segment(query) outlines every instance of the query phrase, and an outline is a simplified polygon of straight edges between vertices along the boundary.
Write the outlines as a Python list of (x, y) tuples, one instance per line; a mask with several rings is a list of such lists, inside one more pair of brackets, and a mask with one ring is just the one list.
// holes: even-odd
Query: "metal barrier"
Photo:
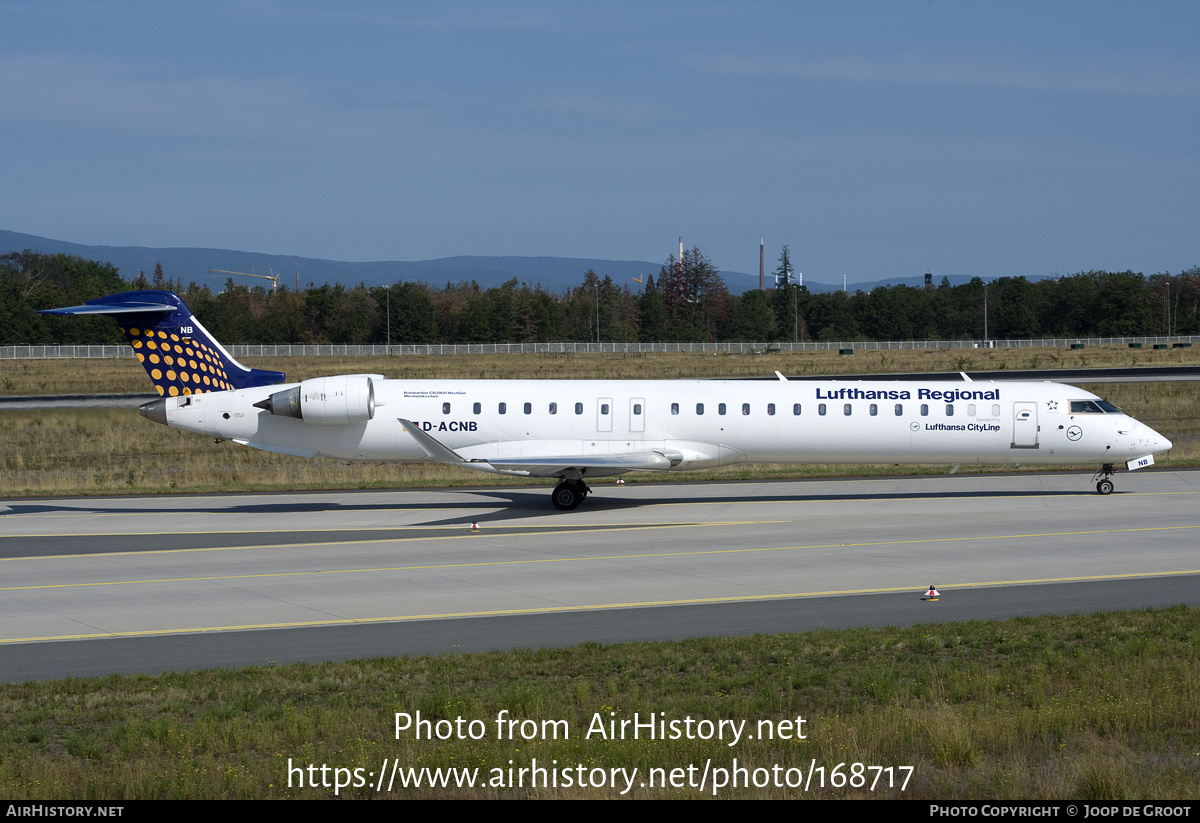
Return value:
[[(1002, 348), (1068, 348), (1072, 346), (1126, 346), (1131, 343), (1152, 344), (1195, 343), (1200, 337), (1175, 335), (1167, 336), (996, 340), (918, 341), (848, 341), (745, 343), (534, 343), (383, 345), (327, 345), (293, 344), (237, 345), (225, 346), (235, 357), (264, 358), (338, 356), (410, 356), (488, 354), (576, 354), (595, 353), (628, 354), (660, 352), (673, 353), (719, 353), (747, 355), (783, 352), (852, 350), (861, 351)], [(131, 348), (125, 345), (0, 346), (0, 360), (57, 359), (101, 359), (134, 357)]]

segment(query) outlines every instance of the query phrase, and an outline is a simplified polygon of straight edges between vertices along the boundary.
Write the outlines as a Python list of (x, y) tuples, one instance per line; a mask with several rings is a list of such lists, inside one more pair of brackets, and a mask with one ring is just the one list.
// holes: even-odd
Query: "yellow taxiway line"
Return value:
[[(237, 580), (413, 571), (439, 571), (470, 568), (524, 566), (550, 564), (640, 560), (779, 552), (1000, 540), (1010, 540), (1192, 530), (1200, 529), (1200, 524), (1190, 525), (1017, 534), (982, 535), (823, 544), (777, 547), (711, 549), (683, 551), (483, 561), (419, 565), (317, 570), (130, 580), (0, 587), (0, 592), (13, 591)], [(86, 555), (57, 555), (10, 559), (15, 560), (55, 560), (65, 558), (119, 556), (254, 549), (305, 548), (326, 545), (341, 545), (345, 540), (328, 543), (279, 544), (243, 547), (186, 549), (139, 552), (120, 552)], [(745, 522), (635, 527), (631, 530), (745, 525)], [(448, 538), (447, 537), (368, 540), (354, 545)], [(1108, 576), (1101, 578), (1057, 578), (1031, 582), (1063, 582), (1073, 580), (1116, 579)], [(892, 589), (853, 590), (858, 593), (892, 591)], [(815, 595), (781, 595), (786, 596), (818, 596), (848, 592), (822, 592)], [(995, 585), (1005, 585), (1027, 581), (1002, 581)], [(1128, 575), (1133, 577), (1154, 576), (1139, 573)], [(1171, 574), (1190, 574), (1194, 571), (1179, 571)], [(602, 531), (620, 531), (625, 529), (603, 529)], [(554, 532), (555, 536), (572, 531)], [(479, 535), (462, 535), (468, 539)]]
[[(912, 593), (921, 586), (913, 584), (908, 586), (820, 591), (759, 595), (593, 604), (582, 605), (387, 616), (363, 618), (332, 618), (323, 620), (127, 631), (120, 631), (70, 635), (42, 636), (0, 639), (0, 645), (19, 643), (205, 633), (270, 629), (321, 627), (443, 619), (542, 614), (619, 609), (811, 598), (861, 594)], [(940, 584), (943, 590), (979, 588), (1073, 582), (1093, 582), (1200, 574), (1200, 569), (1166, 572), (1064, 577)]]

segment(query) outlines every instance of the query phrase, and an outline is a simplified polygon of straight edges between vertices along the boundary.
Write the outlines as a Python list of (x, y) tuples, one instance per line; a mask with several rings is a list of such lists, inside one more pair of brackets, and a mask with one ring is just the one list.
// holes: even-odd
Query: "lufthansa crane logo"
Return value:
[(1081, 427), (1074, 425), (1067, 429), (1066, 434), (1069, 440), (1076, 441), (1082, 437), (1083, 433)]

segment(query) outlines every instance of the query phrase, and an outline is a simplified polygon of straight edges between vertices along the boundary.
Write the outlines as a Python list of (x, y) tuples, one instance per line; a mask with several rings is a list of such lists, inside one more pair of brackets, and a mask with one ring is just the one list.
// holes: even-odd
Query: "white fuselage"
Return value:
[[(369, 420), (335, 424), (282, 416), (253, 406), (293, 384), (165, 398), (167, 424), (270, 451), (350, 460), (422, 462), (433, 459), (400, 420), (409, 421), (479, 469), (529, 475), (559, 475), (572, 456), (593, 461), (587, 475), (617, 474), (632, 468), (603, 464), (603, 457), (659, 451), (670, 456), (671, 465), (648, 470), (680, 471), (745, 462), (766, 463), (1115, 464), (1170, 448), (1167, 438), (1119, 411), (1072, 412), (1071, 401), (1098, 400), (1094, 394), (1066, 385), (1043, 382), (784, 380), (760, 381), (677, 380), (673, 381), (392, 380), (372, 378), (374, 408)], [(561, 457), (556, 470), (494, 468), (486, 462)]]

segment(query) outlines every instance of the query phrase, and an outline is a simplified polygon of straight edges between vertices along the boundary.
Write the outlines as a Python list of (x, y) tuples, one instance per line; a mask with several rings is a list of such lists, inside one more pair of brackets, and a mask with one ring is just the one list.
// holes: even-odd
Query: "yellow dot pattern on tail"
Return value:
[(233, 389), (219, 354), (202, 341), (159, 330), (146, 328), (130, 327), (123, 330), (139, 361), (144, 365), (160, 396), (180, 396)]

